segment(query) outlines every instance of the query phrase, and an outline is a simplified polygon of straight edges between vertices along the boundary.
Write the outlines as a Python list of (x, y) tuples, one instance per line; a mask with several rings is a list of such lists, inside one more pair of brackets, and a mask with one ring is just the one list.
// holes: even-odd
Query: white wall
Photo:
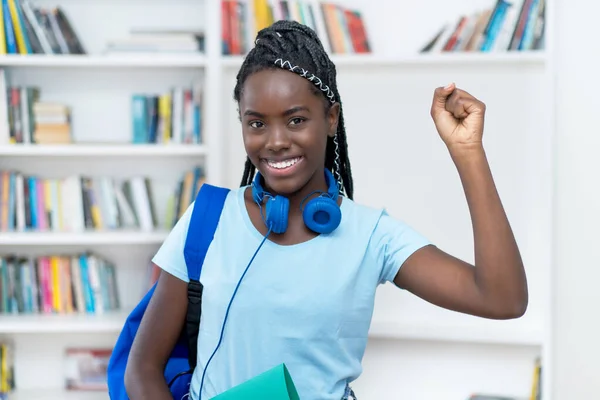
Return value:
[(600, 221), (600, 192), (598, 188), (600, 161), (598, 154), (600, 139), (598, 119), (600, 104), (598, 77), (600, 57), (596, 31), (600, 3), (586, 0), (562, 0), (557, 2), (556, 61), (557, 74), (556, 151), (555, 224), (554, 325), (553, 329), (554, 343), (553, 400), (597, 399), (600, 395), (599, 365), (600, 345), (600, 322), (598, 307), (600, 300), (598, 258), (598, 225)]

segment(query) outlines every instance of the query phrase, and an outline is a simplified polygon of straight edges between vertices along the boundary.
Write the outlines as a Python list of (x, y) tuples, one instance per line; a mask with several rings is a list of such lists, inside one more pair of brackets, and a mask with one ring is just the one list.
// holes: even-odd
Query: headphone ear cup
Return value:
[(266, 205), (266, 218), (267, 226), (271, 228), (272, 232), (279, 234), (284, 233), (287, 229), (289, 209), (289, 200), (283, 196), (277, 196), (268, 199)]
[(303, 213), (303, 218), (305, 223), (308, 228), (317, 233), (321, 233), (325, 234), (333, 232), (339, 225), (341, 221), (341, 211), (336, 201), (328, 197), (318, 197), (309, 201), (304, 208)]

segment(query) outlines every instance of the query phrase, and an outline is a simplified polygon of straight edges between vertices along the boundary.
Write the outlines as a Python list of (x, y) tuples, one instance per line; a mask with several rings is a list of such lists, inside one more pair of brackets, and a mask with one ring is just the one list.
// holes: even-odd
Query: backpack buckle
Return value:
[(191, 303), (195, 304), (199, 304), (201, 301), (203, 289), (203, 285), (197, 280), (193, 280), (191, 278), (188, 284), (188, 298)]

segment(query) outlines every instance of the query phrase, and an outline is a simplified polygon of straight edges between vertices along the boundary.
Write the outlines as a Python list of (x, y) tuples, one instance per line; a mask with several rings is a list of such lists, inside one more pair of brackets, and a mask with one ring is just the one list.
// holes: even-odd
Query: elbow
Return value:
[(133, 391), (133, 388), (136, 380), (135, 377), (134, 366), (133, 368), (132, 363), (128, 362), (124, 373), (124, 382), (125, 390), (130, 398)]
[(501, 300), (495, 303), (497, 304), (492, 313), (492, 318), (505, 320), (512, 319), (517, 319), (525, 315), (528, 307), (528, 296), (525, 291), (525, 294), (516, 296), (514, 295), (505, 297)]
[(517, 319), (525, 315), (528, 305), (528, 301), (526, 300), (522, 300), (524, 301), (517, 302), (506, 310), (504, 316), (503, 314), (504, 319)]
[(141, 379), (141, 374), (139, 370), (138, 365), (130, 360), (127, 364), (124, 374), (124, 382), (125, 390), (129, 397), (133, 398), (138, 391), (138, 387), (140, 383)]

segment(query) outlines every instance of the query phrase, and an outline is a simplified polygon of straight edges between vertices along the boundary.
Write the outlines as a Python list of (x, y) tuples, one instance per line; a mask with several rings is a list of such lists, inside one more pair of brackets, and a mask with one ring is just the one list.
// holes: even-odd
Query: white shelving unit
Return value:
[(29, 390), (17, 391), (11, 396), (11, 400), (55, 400), (59, 399), (64, 400), (106, 400), (108, 395), (104, 392), (84, 392), (70, 391), (57, 389), (57, 390), (44, 391), (36, 390)]
[(88, 55), (42, 55), (32, 54), (25, 57), (18, 55), (6, 55), (0, 56), (0, 64), (4, 66), (19, 67), (42, 67), (49, 68), (53, 67), (62, 68), (66, 67), (89, 68), (94, 68), (98, 67), (107, 68), (113, 67), (118, 68), (130, 67), (141, 68), (171, 67), (176, 68), (194, 68), (203, 67), (207, 64), (204, 55), (162, 56), (159, 57), (147, 55), (108, 55), (104, 56)]
[(149, 157), (162, 157), (160, 158), (187, 156), (204, 156), (208, 154), (208, 150), (205, 146), (197, 145), (185, 145), (175, 144), (163, 145), (141, 144), (132, 145), (124, 144), (106, 144), (101, 143), (97, 144), (48, 145), (40, 146), (35, 144), (14, 146), (15, 145), (0, 146), (0, 156), (5, 157), (118, 157), (134, 157), (138, 158)]
[(10, 232), (2, 234), (2, 245), (9, 246), (56, 246), (65, 245), (90, 246), (101, 245), (120, 246), (137, 245), (141, 244), (146, 245), (154, 245), (162, 243), (168, 234), (168, 231), (141, 232), (135, 231), (122, 231), (92, 231), (80, 233), (74, 232), (18, 232), (14, 233)]
[(0, 316), (0, 323), (2, 326), (2, 333), (7, 334), (71, 334), (75, 333), (79, 334), (90, 333), (118, 333), (122, 329), (128, 310), (116, 312), (110, 312), (100, 315), (68, 314), (62, 315), (4, 315)]
[[(434, 88), (452, 81), (482, 99), (488, 106), (485, 137), (488, 153), (501, 195), (518, 238), (528, 272), (530, 287), (530, 307), (526, 316), (516, 321), (487, 321), (438, 309), (388, 285), (379, 292), (364, 364), (364, 373), (354, 385), (359, 398), (438, 400), (464, 400), (468, 393), (479, 391), (526, 397), (530, 386), (535, 356), (541, 356), (544, 363), (543, 400), (550, 400), (550, 348), (551, 160), (553, 93), (552, 49), (553, 3), (547, 4), (546, 51), (527, 53), (416, 54), (416, 50), (448, 19), (494, 4), (474, 0), (430, 3), (344, 0), (340, 3), (362, 8), (374, 53), (370, 55), (331, 55), (338, 72), (338, 85), (342, 96), (356, 192), (356, 201), (386, 208), (454, 255), (470, 260), (473, 254), (470, 224), (459, 180), (427, 114)], [(47, 146), (28, 145), (0, 146), (0, 169), (13, 168), (51, 176), (85, 170), (92, 174), (127, 175), (140, 172), (161, 179), (160, 191), (171, 191), (185, 169), (201, 163), (211, 184), (238, 187), (245, 157), (232, 92), (243, 56), (221, 56), (221, 9), (219, 0), (157, 0), (97, 1), (59, 0), (90, 54), (85, 56), (0, 56), (0, 67), (7, 71), (13, 83), (39, 85), (43, 96), (71, 103), (74, 115), (85, 115), (73, 127), (78, 144)], [(18, 233), (0, 232), (0, 254), (94, 250), (116, 261), (124, 311), (105, 315), (0, 316), (0, 338), (7, 337), (16, 343), (16, 378), (19, 389), (13, 398), (43, 400), (108, 398), (102, 393), (69, 393), (63, 390), (62, 351), (67, 346), (112, 346), (127, 314), (144, 292), (146, 264), (169, 232), (161, 230), (153, 232)], [(130, 145), (129, 100), (132, 92), (158, 91), (199, 78), (203, 80), (203, 144), (198, 146), (170, 145)], [(206, 54), (191, 56), (163, 55), (102, 55), (104, 41), (126, 34), (130, 27), (174, 26), (200, 28), (205, 32)], [(57, 1), (33, 0), (34, 4), (53, 6)], [(159, 215), (165, 206), (162, 197), (156, 201)]]

